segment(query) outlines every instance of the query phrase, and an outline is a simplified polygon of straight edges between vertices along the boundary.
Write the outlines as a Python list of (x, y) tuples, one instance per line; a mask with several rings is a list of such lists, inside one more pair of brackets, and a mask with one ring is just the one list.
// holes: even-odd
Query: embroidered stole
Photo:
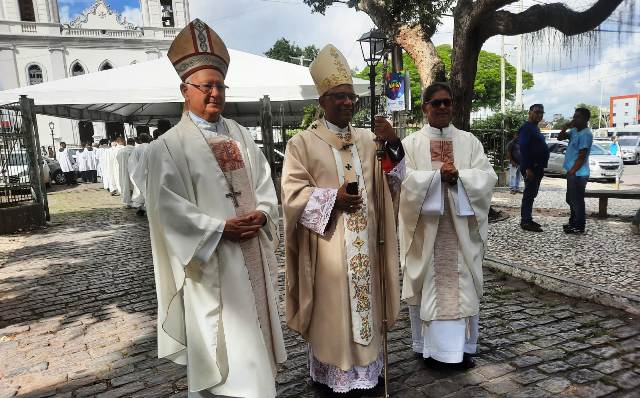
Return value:
[[(459, 281), (458, 258), (458, 240), (452, 218), (452, 212), (449, 204), (448, 195), (449, 187), (447, 183), (441, 183), (444, 196), (444, 213), (439, 219), (433, 257), (436, 293), (437, 320), (459, 319)], [(430, 140), (432, 169), (437, 170), (445, 163), (454, 163), (452, 139), (432, 138)]]
[[(226, 179), (230, 193), (241, 191), (240, 195), (235, 197), (238, 205), (235, 209), (237, 217), (245, 216), (256, 209), (256, 199), (252, 188), (252, 184), (245, 166), (241, 151), (235, 141), (224, 136), (218, 136), (213, 138), (206, 138), (207, 143), (215, 157)], [(269, 279), (269, 275), (265, 275), (265, 271), (259, 238), (255, 237), (239, 243), (244, 259), (255, 301), (259, 324), (272, 364), (275, 364), (269, 307), (266, 284)]]
[(372, 266), (369, 251), (368, 226), (368, 209), (367, 194), (360, 159), (351, 129), (346, 133), (338, 133), (331, 131), (322, 123), (316, 122), (315, 130), (318, 135), (331, 146), (335, 160), (340, 186), (346, 181), (351, 182), (357, 181), (362, 202), (362, 208), (354, 213), (343, 212), (345, 249), (350, 302), (352, 331), (354, 342), (361, 345), (369, 345), (372, 339), (374, 325), (372, 299)]

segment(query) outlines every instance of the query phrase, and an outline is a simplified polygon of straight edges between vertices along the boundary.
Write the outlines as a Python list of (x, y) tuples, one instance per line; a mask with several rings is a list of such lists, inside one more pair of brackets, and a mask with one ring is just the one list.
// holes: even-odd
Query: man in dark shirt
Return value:
[(534, 200), (537, 195), (542, 178), (549, 159), (549, 151), (544, 136), (540, 131), (538, 124), (542, 119), (544, 115), (544, 108), (542, 104), (535, 104), (530, 107), (528, 117), (528, 121), (523, 124), (519, 130), (519, 140), (521, 156), (520, 169), (524, 177), (525, 187), (523, 194), (521, 208), (521, 228), (528, 231), (538, 232), (542, 232), (541, 225), (532, 220), (532, 212)]

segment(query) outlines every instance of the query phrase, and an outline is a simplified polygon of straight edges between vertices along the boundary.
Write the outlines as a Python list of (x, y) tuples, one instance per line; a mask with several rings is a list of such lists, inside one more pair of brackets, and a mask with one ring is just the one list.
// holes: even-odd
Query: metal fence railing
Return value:
[(472, 129), (471, 132), (479, 139), (483, 146), (485, 152), (491, 163), (496, 171), (504, 171), (508, 166), (506, 151), (506, 146), (509, 140), (508, 135), (510, 134), (504, 130), (496, 129)]
[(26, 140), (22, 130), (22, 115), (18, 104), (11, 104), (0, 107), (0, 207), (9, 207), (19, 205), (26, 202), (32, 202), (34, 198), (31, 188), (31, 161)]

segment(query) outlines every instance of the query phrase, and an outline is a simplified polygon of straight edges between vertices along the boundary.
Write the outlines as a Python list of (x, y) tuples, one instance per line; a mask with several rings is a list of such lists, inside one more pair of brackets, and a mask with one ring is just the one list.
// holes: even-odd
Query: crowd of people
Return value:
[[(541, 225), (533, 220), (532, 213), (535, 200), (549, 160), (549, 149), (546, 141), (538, 126), (544, 115), (544, 106), (540, 104), (535, 104), (530, 107), (527, 120), (507, 145), (507, 155), (509, 162), (509, 189), (512, 194), (520, 193), (520, 176), (524, 178), (524, 188), (521, 205), (521, 220), (520, 225), (523, 230), (534, 232), (543, 232)], [(585, 189), (590, 175), (589, 162), (589, 156), (593, 141), (593, 135), (587, 124), (591, 116), (588, 108), (577, 108), (571, 121), (563, 127), (558, 136), (558, 140), (569, 140), (565, 154), (563, 168), (567, 171), (567, 184), (566, 201), (570, 209), (569, 223), (563, 225), (564, 232), (568, 234), (584, 234), (586, 222), (585, 203)], [(615, 136), (611, 148), (611, 154), (616, 154), (620, 151), (616, 143), (617, 139)]]

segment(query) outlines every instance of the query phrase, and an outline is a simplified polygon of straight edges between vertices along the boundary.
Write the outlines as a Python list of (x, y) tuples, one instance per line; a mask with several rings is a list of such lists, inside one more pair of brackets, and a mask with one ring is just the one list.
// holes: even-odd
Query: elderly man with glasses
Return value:
[[(393, 324), (399, 310), (399, 297), (397, 243), (393, 205), (386, 179), (376, 159), (376, 136), (387, 148), (385, 160), (388, 170), (403, 157), (402, 147), (391, 126), (381, 118), (376, 123), (376, 135), (367, 130), (355, 128), (350, 124), (357, 102), (349, 65), (343, 55), (333, 45), (326, 45), (309, 67), (319, 95), (319, 105), (325, 113), (305, 131), (294, 136), (287, 145), (282, 180), (282, 200), (284, 215), (286, 251), (286, 313), (288, 326), (301, 334), (307, 342), (311, 377), (315, 382), (336, 393), (344, 393), (354, 389), (370, 389), (376, 386), (383, 367), (381, 355), (382, 341), (381, 297), (376, 242), (377, 223), (385, 222), (385, 241), (388, 325)], [(382, 214), (376, 214), (376, 184), (383, 184), (385, 207)]]
[(277, 199), (268, 163), (249, 132), (236, 122), (220, 116), (224, 109), (226, 86), (224, 82), (230, 59), (226, 47), (218, 35), (202, 21), (196, 19), (183, 29), (167, 53), (183, 83), (180, 87), (185, 100), (185, 112), (180, 122), (151, 144), (148, 150), (146, 201), (150, 228), (158, 302), (158, 356), (187, 366), (189, 397), (219, 397), (272, 398), (276, 396), (275, 377), (277, 366), (287, 360), (278, 310), (275, 248), (278, 237), (278, 220)]

